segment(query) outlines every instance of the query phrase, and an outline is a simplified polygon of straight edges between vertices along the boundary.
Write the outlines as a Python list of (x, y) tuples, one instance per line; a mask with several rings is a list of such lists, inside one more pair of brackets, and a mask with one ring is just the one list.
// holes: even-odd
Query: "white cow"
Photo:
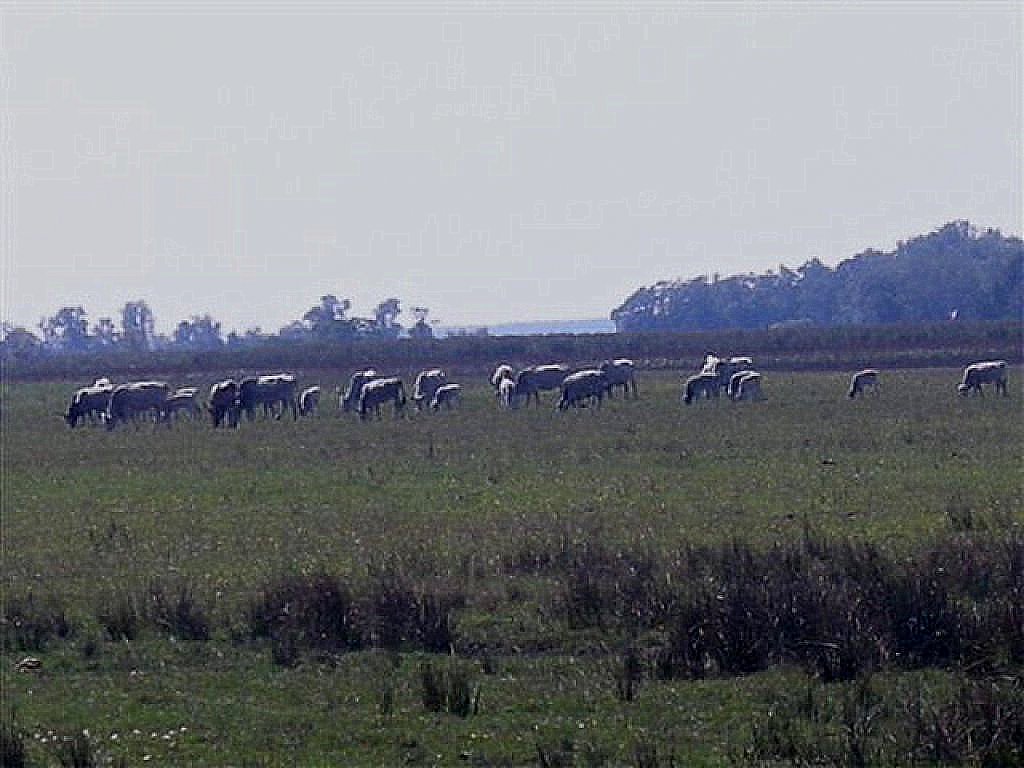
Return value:
[(970, 364), (965, 368), (962, 381), (958, 388), (958, 393), (965, 396), (972, 390), (978, 391), (979, 396), (983, 396), (982, 385), (992, 383), (997, 391), (1005, 396), (1008, 394), (1007, 387), (1007, 363), (1001, 359), (997, 361), (986, 361)]
[(389, 401), (394, 402), (394, 411), (396, 416), (401, 415), (406, 404), (406, 396), (402, 381), (396, 377), (374, 379), (366, 383), (362, 388), (359, 403), (359, 415), (365, 420), (373, 413), (380, 419), (382, 404)]
[(704, 397), (710, 399), (719, 397), (720, 388), (720, 378), (717, 370), (713, 371), (705, 371), (690, 377), (686, 380), (682, 399), (685, 404), (691, 404), (695, 398)]
[(440, 368), (421, 371), (415, 379), (412, 399), (418, 412), (426, 405), (430, 405), (437, 389), (444, 385), (447, 379), (446, 374)]
[(462, 389), (461, 385), (454, 383), (448, 383), (437, 388), (431, 401), (430, 406), (433, 411), (438, 411), (443, 404), (448, 410), (461, 404)]
[(762, 376), (757, 371), (740, 371), (732, 376), (730, 383), (730, 396), (734, 401), (753, 400), (763, 400), (764, 396), (761, 387)]
[(583, 407), (590, 403), (595, 403), (599, 409), (603, 398), (609, 389), (608, 377), (604, 371), (597, 369), (587, 369), (572, 374), (565, 377), (561, 385), (561, 396), (556, 406), (556, 410), (567, 410), (570, 406)]
[(497, 392), (498, 404), (509, 409), (513, 409), (517, 408), (518, 404), (515, 381), (511, 378), (503, 378), (499, 383)]
[(863, 394), (869, 389), (876, 393), (879, 393), (879, 380), (880, 372), (875, 369), (865, 369), (856, 373), (852, 376), (848, 393), (849, 398), (854, 398), (859, 394)]
[(238, 383), (231, 378), (211, 385), (208, 408), (214, 428), (220, 427), (226, 421), (226, 425), (236, 429), (239, 423), (240, 407), (238, 400)]
[(495, 369), (490, 379), (490, 383), (495, 390), (497, 390), (501, 382), (505, 379), (514, 379), (515, 375), (514, 368), (508, 364), (499, 364)]
[(299, 414), (303, 416), (311, 416), (315, 414), (318, 408), (321, 394), (321, 388), (318, 384), (307, 388), (302, 391), (299, 397)]
[(185, 387), (175, 390), (167, 399), (165, 409), (167, 418), (175, 417), (180, 413), (186, 413), (193, 419), (200, 418), (202, 410), (198, 396), (199, 389), (195, 387)]
[(539, 407), (539, 391), (559, 389), (564, 379), (569, 373), (569, 365), (561, 364), (549, 364), (530, 367), (520, 371), (516, 378), (516, 395), (525, 397), (528, 405), (532, 396)]
[(158, 381), (143, 381), (123, 384), (116, 387), (111, 394), (105, 416), (107, 430), (113, 430), (119, 421), (130, 421), (137, 422), (137, 417), (141, 414), (153, 414), (157, 420), (166, 421), (166, 406), (171, 390), (167, 383)]
[(366, 383), (380, 377), (375, 369), (368, 368), (352, 374), (348, 387), (343, 391), (339, 388), (338, 392), (339, 398), (339, 406), (342, 412), (346, 412), (357, 411), (359, 404), (362, 390)]
[(105, 384), (95, 384), (91, 386), (78, 389), (73, 395), (67, 411), (63, 416), (65, 420), (71, 428), (75, 428), (81, 419), (88, 417), (90, 422), (94, 422), (96, 417), (102, 418), (108, 407), (110, 396), (114, 388), (107, 379)]
[(600, 370), (606, 374), (608, 385), (608, 396), (612, 397), (615, 387), (622, 387), (623, 397), (628, 397), (631, 390), (634, 398), (638, 397), (637, 386), (635, 376), (635, 366), (632, 360), (624, 358), (601, 362)]

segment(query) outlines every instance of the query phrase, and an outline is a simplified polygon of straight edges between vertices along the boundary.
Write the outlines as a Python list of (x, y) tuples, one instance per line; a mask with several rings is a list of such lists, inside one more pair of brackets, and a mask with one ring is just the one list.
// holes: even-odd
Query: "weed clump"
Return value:
[(10, 598), (5, 601), (3, 616), (0, 620), (0, 645), (4, 652), (21, 651), (43, 651), (53, 638), (64, 639), (74, 634), (75, 626), (69, 619), (63, 606), (52, 599), (41, 600), (30, 592), (23, 596)]
[(147, 594), (148, 616), (155, 625), (171, 636), (186, 640), (204, 642), (210, 640), (210, 625), (206, 609), (197, 600), (191, 588), (183, 584), (175, 588), (167, 586), (160, 582), (151, 582)]
[(25, 740), (24, 734), (17, 725), (13, 712), (5, 713), (0, 724), (0, 764), (6, 768), (24, 768), (28, 765)]
[(365, 645), (364, 636), (357, 625), (355, 604), (351, 594), (330, 576), (322, 573), (307, 577), (293, 574), (281, 577), (266, 584), (250, 602), (247, 619), (253, 638), (271, 638), (275, 661), (289, 667), (295, 663), (299, 649), (308, 649), (334, 652), (359, 649)]
[(450, 652), (454, 643), (455, 611), (464, 605), (465, 597), (460, 594), (440, 594), (417, 589), (396, 574), (386, 574), (354, 593), (335, 578), (321, 572), (313, 576), (289, 575), (268, 581), (250, 602), (245, 620), (251, 637), (271, 639), (275, 661), (286, 666), (294, 665), (303, 651), (338, 653), (376, 647), (394, 650), (418, 650), (430, 652)]
[[(653, 674), (661, 679), (748, 675), (781, 663), (796, 663), (826, 681), (851, 680), (890, 664), (909, 668), (966, 663), (992, 668), (1019, 663), (1024, 647), (1024, 549), (1020, 537), (979, 536), (926, 551), (913, 560), (894, 560), (875, 545), (812, 538), (759, 551), (738, 543), (719, 548), (692, 548), (658, 561), (650, 556), (592, 550), (572, 563), (559, 604), (569, 629), (590, 628), (633, 635), (640, 631), (663, 638), (654, 649)], [(620, 679), (621, 696), (630, 694), (633, 688)]]
[(466, 718), (479, 712), (480, 687), (475, 684), (465, 665), (452, 663), (445, 667), (439, 666), (430, 661), (424, 661), (420, 667), (421, 699), (424, 709), (430, 712), (440, 712), (444, 711), (462, 718)]

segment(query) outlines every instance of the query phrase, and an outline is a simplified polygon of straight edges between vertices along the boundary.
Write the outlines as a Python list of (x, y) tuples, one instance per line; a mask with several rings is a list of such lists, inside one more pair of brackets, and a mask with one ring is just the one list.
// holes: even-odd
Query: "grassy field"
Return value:
[[(861, 674), (830, 684), (790, 651), (765, 654), (778, 662), (737, 667), (710, 652), (684, 673), (655, 657), (670, 645), (683, 602), (674, 579), (710, 568), (729, 552), (775, 579), (773, 552), (796, 552), (804, 541), (865, 548), (888, 562), (929, 567), (925, 553), (973, 552), (983, 559), (1020, 536), (1024, 515), (1024, 430), (1020, 370), (1011, 370), (1011, 397), (958, 398), (955, 369), (886, 372), (881, 395), (850, 402), (845, 374), (767, 372), (763, 403), (680, 403), (678, 374), (642, 375), (640, 399), (558, 415), (550, 399), (539, 409), (499, 412), (487, 386), (470, 384), (462, 410), (368, 423), (336, 416), (330, 405), (314, 420), (246, 423), (236, 432), (183, 421), (172, 428), (70, 429), (58, 417), (71, 391), (66, 383), (6, 383), (3, 393), (3, 693), (25, 742), (28, 764), (59, 764), (67, 735), (89, 730), (87, 752), (128, 765), (670, 765), (724, 765), (785, 757), (765, 747), (764, 713), (784, 702), (806, 709), (843, 739), (842, 714), (878, 696), (878, 712), (864, 721), (902, 726), (914, 719), (902, 701), (944, 701), (962, 682), (965, 650), (951, 657), (874, 652), (873, 684)], [(1021, 676), (1010, 625), (1010, 643), (985, 664), (987, 680)], [(42, 660), (37, 672), (14, 670), (27, 654)], [(953, 593), (949, 605), (989, 598)], [(332, 391), (338, 379), (304, 376)], [(653, 573), (637, 599), (638, 572)], [(1020, 682), (1012, 683), (1012, 707), (1020, 706)]]

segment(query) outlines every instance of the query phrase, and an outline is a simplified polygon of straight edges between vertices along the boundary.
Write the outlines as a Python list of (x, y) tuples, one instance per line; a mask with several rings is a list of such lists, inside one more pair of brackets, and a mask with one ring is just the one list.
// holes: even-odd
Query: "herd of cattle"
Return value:
[[(214, 427), (238, 427), (243, 415), (251, 421), (260, 413), (280, 420), (290, 409), (293, 419), (314, 414), (319, 408), (321, 389), (317, 384), (299, 391), (294, 374), (282, 373), (219, 381), (212, 386), (204, 403), (197, 387), (173, 389), (163, 381), (139, 381), (115, 385), (105, 377), (75, 392), (63, 417), (72, 428), (86, 420), (104, 423), (108, 429), (147, 417), (168, 424), (181, 413), (197, 418), (207, 411)], [(624, 398), (638, 397), (634, 362), (618, 358), (595, 367), (573, 369), (564, 363), (533, 366), (517, 371), (505, 363), (496, 367), (490, 379), (498, 405), (508, 409), (540, 402), (540, 392), (558, 390), (557, 410), (599, 405), (619, 389)], [(755, 370), (750, 357), (721, 358), (708, 354), (700, 371), (685, 380), (681, 401), (690, 405), (694, 400), (718, 398), (723, 391), (733, 401), (764, 400), (761, 374)], [(356, 412), (364, 419), (381, 416), (381, 407), (391, 402), (397, 416), (403, 412), (408, 400), (400, 377), (380, 375), (370, 368), (353, 373), (346, 388), (336, 390), (341, 413)], [(417, 374), (411, 399), (417, 411), (456, 407), (461, 401), (462, 385), (449, 381), (443, 369), (429, 369)], [(992, 384), (999, 393), (1007, 395), (1007, 363), (1001, 360), (975, 363), (966, 367), (957, 391), (964, 396), (975, 390), (981, 396), (983, 385)], [(869, 390), (878, 392), (880, 371), (867, 368), (852, 375), (848, 395), (851, 399)]]

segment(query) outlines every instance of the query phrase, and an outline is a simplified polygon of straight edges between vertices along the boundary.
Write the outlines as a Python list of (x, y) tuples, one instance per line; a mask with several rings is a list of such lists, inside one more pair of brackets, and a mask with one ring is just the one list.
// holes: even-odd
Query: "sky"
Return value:
[(323, 0), (177, 0), (14, 3), (0, 0), (0, 236), (2, 320), (32, 327), (62, 306), (84, 306), (92, 323), (140, 297), (149, 303), (164, 333), (192, 314), (211, 313), (226, 329), (276, 331), (330, 293), (352, 301), (354, 314), (367, 315), (387, 296), (430, 309), (430, 323), (454, 325), (605, 317), (637, 288), (660, 280), (794, 267), (815, 256), (831, 266), (868, 248), (885, 249), (956, 219), (1022, 234), (1022, 180), (1024, 4), (1017, 2), (669, 2), (596, 0), (327, 3)]

